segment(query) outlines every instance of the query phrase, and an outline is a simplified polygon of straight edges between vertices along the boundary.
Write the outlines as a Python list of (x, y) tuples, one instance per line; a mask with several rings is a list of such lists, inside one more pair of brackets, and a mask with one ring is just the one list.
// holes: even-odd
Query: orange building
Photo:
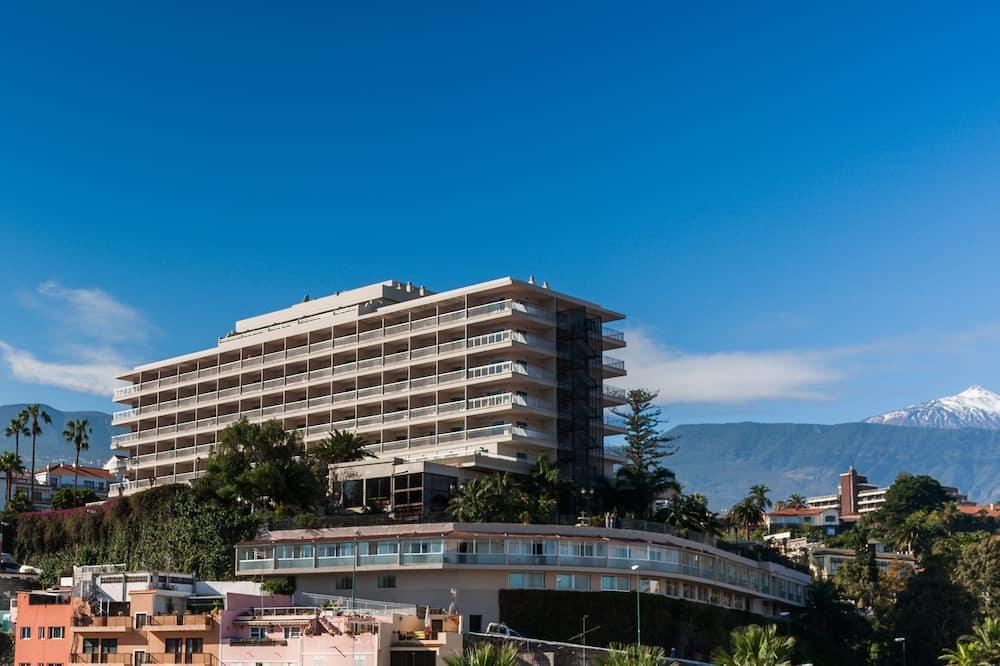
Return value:
[(72, 609), (72, 600), (69, 590), (19, 592), (16, 601), (17, 616), (14, 662), (16, 666), (67, 666), (71, 662), (70, 653)]

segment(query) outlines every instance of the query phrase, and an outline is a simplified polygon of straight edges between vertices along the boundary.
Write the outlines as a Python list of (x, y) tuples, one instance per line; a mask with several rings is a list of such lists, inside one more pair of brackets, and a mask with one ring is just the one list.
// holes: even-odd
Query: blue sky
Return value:
[(414, 3), (168, 5), (22, 2), (0, 7), (0, 403), (43, 401), (61, 408), (113, 408), (103, 389), (115, 368), (208, 347), (238, 319), (317, 295), (392, 277), (440, 290), (504, 275), (529, 276), (626, 312), (634, 382), (660, 387), (671, 421), (847, 421), (980, 384), (1000, 390), (1000, 315), (997, 311), (1000, 187), (1000, 50), (996, 6), (840, 5), (804, 7), (802, 3), (681, 7), (660, 3), (504, 3), (419, 6)]

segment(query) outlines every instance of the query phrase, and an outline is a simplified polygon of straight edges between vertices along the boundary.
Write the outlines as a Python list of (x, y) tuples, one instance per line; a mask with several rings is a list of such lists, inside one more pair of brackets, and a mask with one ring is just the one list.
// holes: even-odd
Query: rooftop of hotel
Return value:
[(547, 283), (540, 285), (535, 283), (534, 278), (524, 281), (509, 276), (441, 292), (434, 292), (412, 283), (388, 280), (304, 301), (285, 308), (238, 320), (233, 331), (219, 339), (218, 346), (137, 366), (117, 377), (121, 380), (130, 380), (136, 373), (168, 364), (187, 361), (218, 352), (221, 346), (240, 340), (246, 335), (314, 321), (318, 318), (342, 312), (360, 318), (398, 313), (416, 306), (431, 306), (466, 296), (512, 287), (556, 298), (600, 312), (604, 321), (624, 320), (624, 315), (589, 301), (550, 289)]

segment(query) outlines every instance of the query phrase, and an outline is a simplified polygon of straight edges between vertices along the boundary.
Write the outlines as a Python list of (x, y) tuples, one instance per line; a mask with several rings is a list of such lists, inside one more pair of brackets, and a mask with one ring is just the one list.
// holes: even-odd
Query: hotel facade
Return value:
[(357, 432), (377, 458), (332, 471), (331, 478), (347, 506), (377, 505), (403, 517), (442, 508), (456, 482), (483, 472), (528, 473), (542, 454), (560, 463), (562, 471), (581, 488), (592, 487), (622, 459), (604, 447), (604, 437), (624, 432), (622, 425), (604, 414), (606, 408), (624, 404), (625, 391), (604, 382), (625, 375), (624, 363), (604, 353), (625, 346), (622, 334), (604, 325), (624, 318), (617, 312), (529, 281), (503, 278), (441, 293), (392, 280), (303, 302), (282, 310), (242, 320), (210, 349), (136, 367), (119, 378), (129, 383), (115, 391), (114, 400), (128, 407), (114, 414), (112, 423), (129, 431), (113, 437), (112, 447), (130, 454), (125, 479), (112, 487), (112, 496), (134, 492), (156, 484), (188, 482), (200, 476), (222, 429), (243, 417), (252, 423), (274, 420), (303, 436), (307, 448), (335, 429)]

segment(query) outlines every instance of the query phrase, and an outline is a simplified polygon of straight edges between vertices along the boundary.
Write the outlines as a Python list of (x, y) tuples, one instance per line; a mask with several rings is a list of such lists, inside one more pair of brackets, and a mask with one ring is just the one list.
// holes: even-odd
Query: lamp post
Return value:
[(906, 656), (906, 637), (897, 637), (893, 639), (895, 643), (901, 643), (902, 651), (902, 662), (903, 666), (906, 666), (907, 661)]
[(637, 648), (641, 648), (641, 621), (640, 598), (640, 578), (638, 573), (639, 565), (635, 564), (630, 567), (631, 571), (636, 572), (636, 624)]
[(790, 611), (782, 611), (778, 614), (784, 621), (786, 632), (786, 636), (790, 634), (789, 627), (789, 623)]

